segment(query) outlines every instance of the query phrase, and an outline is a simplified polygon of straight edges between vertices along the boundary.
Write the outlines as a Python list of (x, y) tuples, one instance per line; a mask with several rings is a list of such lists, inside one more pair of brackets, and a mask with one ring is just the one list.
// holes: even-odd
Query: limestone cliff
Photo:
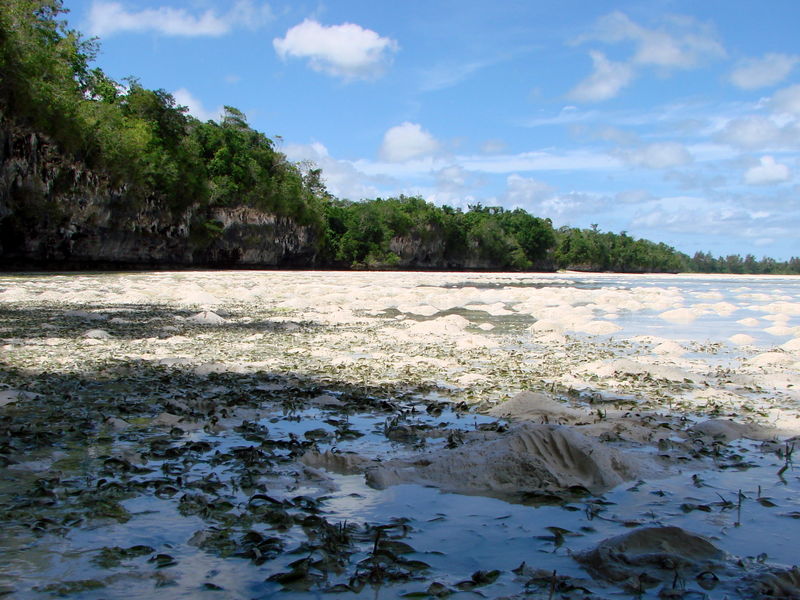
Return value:
[(304, 266), (315, 263), (320, 237), (313, 227), (244, 207), (210, 207), (193, 204), (181, 209), (170, 208), (162, 198), (137, 196), (125, 185), (115, 185), (107, 177), (65, 157), (46, 137), (0, 119), (0, 266), (83, 267), (93, 266), (221, 266), (269, 267), (289, 265)]

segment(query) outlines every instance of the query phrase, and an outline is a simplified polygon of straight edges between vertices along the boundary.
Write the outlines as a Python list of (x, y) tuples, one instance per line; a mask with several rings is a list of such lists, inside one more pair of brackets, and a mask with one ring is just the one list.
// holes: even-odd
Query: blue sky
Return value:
[(740, 253), (784, 259), (800, 255), (800, 62), (800, 1), (775, 0), (765, 3), (737, 0), (623, 2), (585, 1), (359, 1), (266, 3), (255, 0), (65, 0), (70, 26), (101, 40), (97, 64), (116, 80), (135, 75), (146, 87), (167, 89), (199, 119), (217, 118), (224, 104), (244, 110), (252, 126), (273, 138), (292, 161), (310, 160), (322, 167), (329, 190), (339, 197), (354, 199), (416, 193), (438, 204), (519, 206), (560, 226), (598, 227), (666, 243), (684, 252)]

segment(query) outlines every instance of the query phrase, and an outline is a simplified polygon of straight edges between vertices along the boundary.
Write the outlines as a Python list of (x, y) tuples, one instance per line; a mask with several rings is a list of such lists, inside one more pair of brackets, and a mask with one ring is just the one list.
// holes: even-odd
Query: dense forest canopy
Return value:
[(516, 270), (564, 268), (629, 272), (800, 273), (800, 258), (784, 262), (739, 255), (715, 258), (701, 252), (690, 257), (667, 245), (591, 228), (554, 228), (550, 220), (533, 216), (523, 210), (475, 205), (464, 209), (434, 205), (417, 196), (355, 201), (335, 198), (325, 189), (323, 173), (312, 165), (290, 163), (271, 139), (249, 126), (243, 112), (228, 106), (219, 122), (197, 120), (166, 91), (146, 89), (135, 77), (116, 82), (91, 64), (97, 55), (97, 43), (68, 28), (61, 0), (5, 0), (0, 15), (0, 118), (5, 128), (11, 124), (46, 135), (69, 160), (81, 162), (123, 189), (129, 204), (158, 201), (177, 214), (192, 209), (194, 239), (212, 239), (223, 227), (209, 216), (215, 207), (245, 207), (292, 220), (315, 231), (317, 243), (316, 266), (393, 267), (401, 264), (401, 255), (413, 254), (417, 265), (446, 268), (459, 265)]

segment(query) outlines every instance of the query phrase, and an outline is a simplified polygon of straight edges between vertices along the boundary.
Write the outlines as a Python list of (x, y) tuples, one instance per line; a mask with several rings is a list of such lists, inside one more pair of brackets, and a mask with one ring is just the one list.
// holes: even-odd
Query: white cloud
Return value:
[(703, 197), (693, 196), (675, 196), (662, 198), (642, 206), (631, 222), (634, 227), (652, 228), (658, 230), (692, 234), (715, 235), (726, 233), (740, 235), (743, 224), (751, 222), (751, 214), (744, 208), (735, 206), (727, 202), (715, 202)]
[(371, 79), (382, 74), (392, 55), (399, 47), (396, 41), (379, 35), (373, 31), (351, 23), (332, 26), (325, 26), (311, 19), (306, 19), (300, 24), (293, 27), (287, 31), (285, 37), (273, 39), (273, 46), (280, 57), (284, 59), (291, 57), (308, 59), (311, 69), (348, 80), (357, 79)]
[(499, 174), (532, 171), (602, 171), (619, 169), (623, 164), (618, 158), (602, 153), (585, 150), (579, 150), (557, 154), (539, 151), (505, 155), (487, 156), (466, 156), (458, 158), (461, 163), (471, 170), (482, 172)]
[(236, 27), (255, 29), (272, 19), (272, 13), (268, 4), (255, 4), (250, 0), (238, 0), (227, 13), (220, 15), (210, 9), (199, 15), (190, 14), (186, 9), (165, 6), (137, 11), (127, 11), (120, 2), (110, 2), (94, 1), (89, 12), (89, 31), (91, 35), (107, 36), (120, 32), (143, 32), (152, 31), (166, 35), (191, 37), (202, 36), (219, 36), (227, 34)]
[(202, 121), (214, 120), (218, 121), (221, 119), (224, 109), (220, 106), (212, 110), (206, 109), (201, 101), (190, 93), (186, 88), (181, 88), (172, 92), (172, 94), (178, 105), (185, 106), (189, 109), (189, 114)]
[[(775, 203), (774, 210), (765, 210), (761, 207), (770, 199), (760, 196), (724, 197), (682, 196), (664, 197), (642, 206), (631, 223), (646, 237), (671, 232), (683, 236), (699, 250), (708, 250), (710, 246), (727, 247), (724, 253), (742, 252), (741, 248), (756, 243), (768, 244), (771, 240), (792, 240), (798, 224), (796, 211), (787, 210), (782, 202)], [(792, 249), (785, 247), (773, 249), (785, 253), (787, 257)]]
[(781, 90), (775, 93), (770, 103), (773, 110), (779, 113), (787, 113), (796, 115), (800, 115), (800, 83)]
[(554, 195), (554, 189), (546, 183), (532, 178), (523, 177), (517, 174), (512, 174), (507, 177), (506, 181), (507, 189), (504, 198), (507, 203), (515, 207), (529, 208), (537, 205), (548, 198)]
[(391, 128), (385, 133), (380, 150), (380, 157), (390, 162), (404, 162), (417, 157), (433, 154), (439, 149), (440, 145), (435, 138), (418, 124), (409, 122), (405, 122), (400, 125)]
[(648, 191), (640, 189), (633, 189), (619, 192), (615, 195), (615, 199), (618, 203), (627, 204), (642, 204), (654, 200), (654, 196)]
[(730, 78), (732, 83), (741, 89), (752, 90), (777, 84), (785, 79), (800, 60), (799, 56), (774, 53), (769, 53), (758, 59), (753, 58), (741, 60), (731, 74)]
[(762, 116), (748, 116), (731, 120), (715, 136), (718, 140), (733, 146), (745, 149), (757, 149), (779, 143), (783, 135), (782, 130), (772, 120)]
[(507, 145), (503, 140), (497, 139), (491, 139), (484, 142), (481, 147), (481, 151), (487, 154), (496, 154), (501, 152), (506, 149)]
[(467, 79), (477, 72), (498, 62), (498, 59), (487, 59), (457, 64), (442, 64), (429, 68), (422, 72), (421, 90), (427, 92), (440, 90), (450, 88)]
[(556, 228), (563, 225), (577, 226), (581, 222), (587, 222), (604, 217), (606, 213), (608, 201), (607, 197), (593, 194), (573, 192), (562, 194), (554, 194), (540, 202), (533, 212), (537, 216), (551, 219)]
[(635, 133), (608, 125), (593, 129), (584, 129), (579, 132), (602, 141), (611, 142), (624, 146), (636, 145), (639, 141), (639, 136)]
[(309, 160), (322, 169), (323, 180), (329, 192), (340, 198), (355, 200), (379, 197), (381, 193), (376, 185), (380, 182), (380, 178), (371, 176), (362, 172), (351, 162), (331, 157), (326, 147), (322, 143), (315, 142), (309, 145), (297, 144), (289, 144), (284, 149), (285, 155), (291, 160), (297, 162)]
[(551, 219), (556, 227), (569, 224), (573, 225), (578, 221), (594, 218), (597, 214), (606, 210), (609, 198), (601, 195), (577, 192), (560, 193), (557, 189), (540, 180), (513, 173), (506, 178), (506, 189), (500, 198), (500, 204), (506, 207), (515, 208), (521, 208), (538, 217)]
[(627, 150), (621, 153), (625, 160), (631, 164), (648, 168), (658, 169), (671, 168), (688, 164), (692, 162), (693, 158), (685, 146), (676, 142), (661, 142), (652, 144), (633, 150)]
[(577, 42), (594, 41), (610, 43), (633, 42), (636, 49), (631, 62), (638, 65), (671, 68), (692, 68), (706, 60), (725, 56), (725, 50), (715, 37), (714, 33), (707, 27), (688, 17), (676, 16), (663, 19), (664, 25), (658, 29), (646, 28), (634, 22), (625, 14), (617, 10), (597, 20), (594, 31), (579, 38)]
[(579, 102), (596, 102), (605, 100), (615, 97), (632, 79), (634, 75), (633, 69), (628, 64), (610, 61), (600, 52), (591, 50), (590, 55), (593, 62), (593, 73), (581, 82), (569, 92), (568, 97)]
[(465, 171), (489, 175), (507, 175), (513, 173), (544, 171), (561, 171), (573, 173), (585, 171), (596, 171), (603, 172), (621, 169), (625, 164), (620, 158), (610, 155), (606, 152), (596, 152), (585, 150), (577, 150), (557, 154), (541, 151), (493, 155), (479, 154), (445, 157), (438, 155), (420, 156), (403, 162), (377, 161), (363, 159), (355, 160), (352, 164), (360, 171), (368, 175), (404, 180), (429, 176), (453, 164), (461, 165)]
[(466, 187), (469, 176), (468, 172), (458, 165), (451, 165), (438, 171), (436, 174), (437, 187), (444, 190), (453, 191), (461, 190)]
[(708, 60), (725, 56), (725, 51), (709, 27), (703, 25), (689, 17), (675, 16), (662, 19), (664, 25), (658, 29), (647, 28), (636, 23), (619, 10), (599, 18), (592, 32), (577, 38), (576, 43), (597, 41), (609, 44), (632, 42), (636, 50), (627, 62), (612, 62), (603, 54), (597, 51), (590, 52), (594, 65), (594, 72), (570, 92), (568, 97), (583, 102), (595, 102), (615, 97), (636, 76), (638, 68), (655, 67), (663, 69), (687, 69), (696, 67)]
[(458, 164), (451, 164), (433, 173), (435, 189), (428, 190), (423, 193), (427, 200), (439, 205), (445, 205), (456, 206), (465, 208), (476, 201), (473, 192), (485, 183), (478, 174), (468, 171)]
[(746, 171), (744, 178), (745, 183), (752, 185), (763, 185), (780, 183), (788, 180), (791, 175), (790, 169), (786, 165), (776, 162), (772, 156), (765, 156), (760, 159), (760, 164), (752, 167)]
[(561, 108), (558, 115), (550, 117), (537, 117), (526, 120), (521, 123), (523, 126), (530, 127), (553, 126), (595, 121), (606, 116), (599, 111), (594, 109), (590, 110), (579, 110), (575, 105), (568, 105)]

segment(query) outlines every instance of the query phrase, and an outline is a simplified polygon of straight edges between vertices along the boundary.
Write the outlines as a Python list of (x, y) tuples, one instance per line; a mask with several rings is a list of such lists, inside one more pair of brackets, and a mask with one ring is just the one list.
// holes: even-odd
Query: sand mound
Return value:
[(772, 430), (755, 424), (744, 424), (724, 419), (709, 419), (691, 427), (688, 431), (728, 442), (742, 438), (755, 439), (769, 439), (774, 433)]
[(212, 311), (202, 311), (191, 316), (186, 319), (189, 322), (202, 325), (219, 325), (227, 323), (227, 320)]
[(367, 485), (380, 489), (403, 483), (415, 483), (434, 486), (450, 492), (493, 495), (507, 495), (530, 491), (558, 491), (574, 486), (582, 486), (596, 493), (612, 488), (627, 479), (635, 478), (640, 466), (616, 451), (582, 435), (569, 427), (524, 423), (515, 427), (506, 435), (498, 439), (468, 443), (458, 448), (420, 456), (415, 459), (389, 461), (366, 469)]
[(794, 352), (792, 353), (800, 352), (800, 337), (791, 340), (781, 345), (782, 349), (788, 352)]
[(635, 588), (642, 586), (640, 575), (646, 566), (651, 585), (675, 578), (676, 568), (684, 575), (687, 570), (698, 573), (707, 569), (725, 558), (725, 554), (705, 538), (676, 527), (650, 527), (638, 529), (631, 532), (602, 541), (592, 550), (573, 554), (574, 559), (579, 562), (594, 576), (608, 581), (626, 583)]
[(355, 453), (347, 452), (343, 453), (327, 451), (323, 453), (315, 451), (311, 451), (304, 454), (300, 460), (305, 465), (314, 468), (321, 468), (334, 473), (345, 475), (350, 475), (363, 473), (366, 467), (374, 463), (372, 461)]
[(438, 313), (440, 311), (437, 308), (429, 305), (417, 305), (411, 306), (405, 305), (397, 306), (397, 310), (402, 313), (406, 313), (411, 314), (428, 317), (432, 316)]
[(659, 355), (664, 355), (681, 356), (687, 352), (685, 348), (680, 344), (674, 341), (669, 340), (659, 344), (653, 348), (653, 353)]
[(757, 327), (761, 324), (759, 320), (752, 317), (748, 317), (735, 321), (739, 324), (749, 327)]
[(101, 340), (106, 339), (110, 339), (113, 337), (107, 331), (100, 329), (93, 329), (84, 333), (84, 337), (90, 339), (96, 339)]
[(328, 407), (339, 407), (344, 406), (345, 403), (337, 397), (327, 394), (323, 394), (315, 397), (309, 400), (309, 403), (317, 406)]
[(541, 332), (562, 332), (564, 328), (563, 324), (558, 321), (549, 319), (539, 319), (529, 328), (532, 333)]
[(607, 335), (615, 333), (623, 329), (622, 327), (609, 321), (598, 320), (594, 320), (579, 325), (574, 328), (576, 331), (593, 335)]
[(698, 317), (697, 313), (687, 308), (680, 308), (662, 312), (664, 313), (657, 315), (662, 319), (672, 323), (681, 324), (687, 324), (692, 322)]
[(571, 424), (587, 418), (587, 413), (570, 407), (553, 399), (545, 394), (527, 391), (518, 394), (509, 400), (492, 408), (487, 413), (493, 417), (520, 420), (527, 420), (545, 423), (560, 424)]
[(754, 338), (750, 335), (739, 333), (741, 334), (735, 334), (728, 338), (730, 342), (736, 345), (749, 345), (754, 342)]
[(784, 352), (766, 352), (755, 356), (746, 361), (746, 363), (753, 366), (766, 367), (784, 366), (792, 364), (796, 359), (792, 356)]
[(407, 331), (411, 335), (426, 335), (430, 334), (437, 335), (458, 335), (469, 325), (469, 321), (464, 317), (457, 315), (450, 315), (417, 323), (411, 326)]

